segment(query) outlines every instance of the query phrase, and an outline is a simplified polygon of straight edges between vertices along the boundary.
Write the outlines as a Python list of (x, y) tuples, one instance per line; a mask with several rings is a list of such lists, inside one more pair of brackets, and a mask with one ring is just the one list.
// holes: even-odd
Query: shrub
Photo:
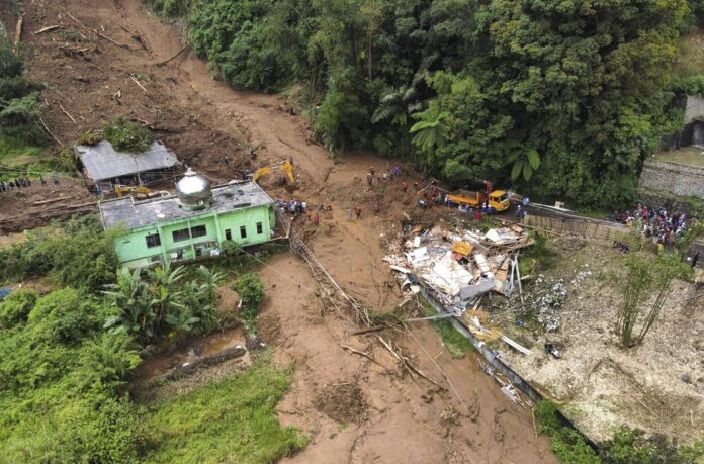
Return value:
[(0, 279), (22, 279), (45, 275), (50, 275), (57, 283), (78, 288), (100, 289), (104, 284), (114, 281), (114, 271), (118, 263), (112, 244), (112, 233), (104, 233), (96, 215), (73, 216), (70, 220), (48, 229), (39, 229), (28, 233), (28, 239), (7, 249), (0, 250)]
[(184, 16), (188, 11), (190, 3), (190, 0), (146, 0), (146, 4), (154, 11), (158, 14), (170, 17)]
[(695, 464), (698, 458), (704, 456), (704, 448), (702, 444), (689, 447), (678, 447), (675, 442), (662, 435), (647, 437), (643, 431), (622, 426), (617, 430), (610, 442), (608, 442), (602, 455), (605, 463), (610, 464)]
[(53, 292), (39, 299), (29, 314), (27, 320), (47, 336), (58, 343), (74, 343), (81, 340), (92, 330), (98, 327), (96, 316), (86, 302), (85, 297), (75, 290), (69, 287)]
[(55, 156), (56, 160), (56, 165), (62, 170), (69, 172), (75, 171), (77, 167), (76, 163), (76, 159), (73, 152), (70, 148), (66, 148), (59, 151)]
[(5, 34), (0, 34), (0, 133), (14, 138), (21, 141), (28, 146), (37, 146), (46, 143), (46, 137), (43, 131), (39, 128), (38, 119), (42, 106), (38, 95), (39, 86), (24, 79), (23, 75), (24, 67), (24, 55), (21, 48), (19, 52), (14, 50), (11, 42)]
[(104, 125), (102, 134), (105, 140), (109, 141), (115, 150), (128, 153), (139, 154), (148, 150), (154, 141), (154, 136), (148, 128), (140, 124), (132, 122), (126, 121), (121, 117), (117, 117)]
[(233, 285), (233, 289), (238, 292), (242, 301), (243, 311), (245, 319), (252, 320), (256, 317), (259, 304), (263, 298), (265, 293), (264, 285), (256, 273), (244, 273)]
[(564, 464), (600, 464), (601, 460), (594, 450), (592, 449), (581, 434), (572, 428), (563, 425), (558, 415), (556, 406), (552, 403), (548, 401), (540, 401), (535, 409), (536, 419), (538, 420), (540, 432), (549, 436), (551, 441), (551, 448), (560, 462)]
[(36, 292), (22, 289), (11, 293), (0, 304), (0, 328), (7, 329), (21, 323), (25, 322), (30, 311), (35, 305), (37, 298)]
[(78, 139), (78, 144), (82, 145), (93, 146), (97, 145), (102, 139), (101, 134), (93, 131), (89, 131), (81, 134)]

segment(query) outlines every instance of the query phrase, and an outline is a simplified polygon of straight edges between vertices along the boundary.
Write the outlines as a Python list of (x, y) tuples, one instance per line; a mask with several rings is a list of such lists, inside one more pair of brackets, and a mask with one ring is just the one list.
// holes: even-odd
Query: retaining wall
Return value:
[(554, 217), (542, 216), (535, 214), (528, 214), (525, 218), (525, 224), (531, 226), (549, 231), (553, 231), (560, 234), (564, 233), (589, 239), (608, 241), (620, 240), (629, 233), (629, 229), (621, 224), (587, 218), (577, 219), (565, 217)]
[(695, 167), (663, 162), (649, 161), (645, 163), (639, 181), (639, 186), (648, 189), (670, 192), (676, 195), (704, 198), (704, 168)]

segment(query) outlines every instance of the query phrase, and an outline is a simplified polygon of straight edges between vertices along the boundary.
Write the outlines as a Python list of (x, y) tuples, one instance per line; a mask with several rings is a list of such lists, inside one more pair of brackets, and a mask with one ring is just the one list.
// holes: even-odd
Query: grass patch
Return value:
[(575, 210), (579, 215), (591, 218), (596, 219), (608, 220), (608, 212), (604, 210), (600, 209), (586, 208), (578, 208)]
[(7, 172), (0, 172), (0, 181), (4, 181), (21, 177), (28, 177), (34, 180), (37, 176), (36, 173), (41, 172), (46, 173), (59, 172), (72, 173), (72, 169), (64, 164), (62, 159), (52, 156), (48, 146), (38, 145), (32, 145), (15, 136), (6, 134), (0, 131), (0, 167), (5, 168)]
[(533, 275), (554, 268), (560, 260), (559, 254), (549, 247), (548, 240), (543, 234), (530, 231), (529, 234), (534, 241), (534, 245), (523, 250), (519, 262), (519, 267), (522, 277)]
[(270, 356), (265, 355), (238, 377), (211, 383), (182, 396), (155, 404), (146, 420), (147, 429), (153, 431), (151, 440), (155, 445), (144, 461), (148, 463), (210, 463), (233, 462), (244, 464), (259, 464), (272, 463), (283, 457), (292, 455), (307, 444), (307, 440), (294, 428), (282, 428), (279, 424), (275, 408), (291, 384), (291, 372), (272, 367)]
[[(461, 358), (467, 353), (473, 352), (474, 348), (470, 342), (454, 328), (452, 324), (448, 318), (430, 320), (432, 326), (441, 337), (441, 339), (453, 358)], [(422, 304), (422, 311), (424, 316), (433, 316), (438, 314), (436, 310), (428, 303)]]
[(535, 413), (539, 426), (539, 431), (549, 437), (551, 442), (551, 449), (560, 463), (569, 464), (600, 464), (602, 461), (594, 450), (589, 445), (583, 436), (578, 432), (562, 423), (557, 413), (557, 408), (552, 402), (546, 401), (540, 401), (535, 409)]
[(39, 158), (47, 156), (48, 152), (47, 147), (39, 146), (30, 146), (17, 137), (0, 132), (0, 163), (9, 166), (14, 166), (20, 164), (25, 164)]
[(677, 150), (657, 153), (652, 159), (657, 162), (662, 162), (671, 163), (695, 167), (704, 168), (704, 155), (701, 154), (702, 150), (692, 147), (687, 147)]

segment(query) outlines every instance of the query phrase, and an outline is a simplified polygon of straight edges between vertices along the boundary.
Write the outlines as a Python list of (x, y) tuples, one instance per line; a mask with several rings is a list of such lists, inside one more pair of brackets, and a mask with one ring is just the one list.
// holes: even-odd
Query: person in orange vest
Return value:
[(405, 181), (403, 181), (402, 184), (402, 190), (405, 194), (407, 192), (408, 188), (408, 183)]
[(356, 218), (359, 219), (361, 215), (361, 207), (359, 206), (355, 206), (355, 210)]

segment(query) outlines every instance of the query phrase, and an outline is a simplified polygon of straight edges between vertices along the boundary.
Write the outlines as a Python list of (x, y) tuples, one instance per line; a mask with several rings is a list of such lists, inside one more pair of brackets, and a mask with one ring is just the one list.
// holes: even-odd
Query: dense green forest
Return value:
[(330, 149), (361, 149), (412, 160), (429, 173), (458, 184), (470, 177), (489, 178), (543, 199), (562, 198), (575, 205), (610, 206), (635, 196), (637, 175), (645, 157), (655, 151), (660, 135), (678, 129), (683, 117), (671, 104), (693, 76), (673, 72), (680, 34), (695, 24), (702, 2), (681, 0), (644, 1), (524, 0), (387, 0), (148, 0), (152, 7), (164, 14), (187, 17), (189, 45), (202, 57), (207, 58), (214, 74), (237, 87), (276, 92), (296, 84), (318, 135)]

